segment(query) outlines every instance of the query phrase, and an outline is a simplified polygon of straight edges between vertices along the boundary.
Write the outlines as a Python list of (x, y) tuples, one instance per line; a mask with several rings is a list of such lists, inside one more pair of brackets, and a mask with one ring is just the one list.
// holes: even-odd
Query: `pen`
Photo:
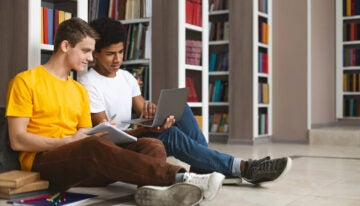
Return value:
[(116, 115), (115, 113), (114, 115), (112, 115), (109, 121), (111, 121), (115, 119)]
[(52, 196), (50, 195), (44, 195), (42, 196), (34, 197), (21, 200), (20, 201), (20, 202), (25, 203), (31, 202), (39, 200), (47, 199), (48, 198)]

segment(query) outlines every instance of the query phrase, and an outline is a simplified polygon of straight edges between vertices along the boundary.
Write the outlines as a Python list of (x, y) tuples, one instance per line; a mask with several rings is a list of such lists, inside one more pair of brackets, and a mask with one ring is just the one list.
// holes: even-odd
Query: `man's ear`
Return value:
[(64, 52), (66, 52), (70, 49), (70, 45), (69, 41), (65, 40), (63, 40), (60, 45), (60, 49)]
[(96, 52), (95, 49), (92, 53), (93, 57), (96, 58), (97, 58), (98, 52)]

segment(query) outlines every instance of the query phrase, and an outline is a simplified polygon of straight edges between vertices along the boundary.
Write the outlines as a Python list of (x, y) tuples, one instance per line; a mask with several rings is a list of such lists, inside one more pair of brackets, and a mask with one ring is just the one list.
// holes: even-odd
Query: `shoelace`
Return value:
[(256, 173), (257, 174), (263, 175), (266, 174), (270, 175), (273, 174), (277, 174), (278, 172), (279, 163), (280, 164), (284, 163), (282, 162), (284, 161), (280, 159), (278, 160), (273, 160), (262, 162), (261, 164), (256, 166), (252, 172), (252, 174)]
[(248, 161), (249, 163), (247, 171), (245, 171), (245, 178), (251, 177), (253, 176), (254, 168), (257, 168), (261, 163), (265, 161), (269, 161), (271, 159), (270, 156), (266, 156), (266, 157), (256, 160), (249, 159)]

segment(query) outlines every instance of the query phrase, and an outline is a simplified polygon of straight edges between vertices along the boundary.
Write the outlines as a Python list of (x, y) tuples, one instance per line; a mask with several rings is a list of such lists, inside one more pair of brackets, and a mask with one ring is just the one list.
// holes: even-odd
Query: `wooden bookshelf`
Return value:
[[(208, 137), (208, 0), (201, 0), (201, 12), (194, 13), (201, 13), (201, 24), (199, 25), (186, 22), (186, 0), (180, 0), (176, 3), (164, 0), (153, 1), (153, 12), (152, 21), (157, 23), (153, 25), (153, 42), (157, 43), (152, 45), (152, 53), (155, 54), (152, 59), (152, 76), (154, 80), (152, 83), (152, 98), (157, 99), (161, 89), (165, 88), (186, 87), (186, 78), (190, 77), (193, 81), (198, 100), (195, 102), (188, 102), (194, 114), (202, 117), (202, 127), (205, 137)], [(201, 42), (201, 51), (200, 56), (201, 62), (198, 64), (187, 61), (186, 56), (186, 42), (189, 40)]]
[[(230, 1), (229, 4), (230, 39), (229, 52), (230, 56), (229, 69), (230, 72), (229, 77), (229, 134), (228, 142), (233, 143), (252, 143), (258, 138), (269, 138), (272, 134), (272, 18), (271, 14), (272, 8), (272, 0), (261, 1), (257, 0), (255, 1)], [(259, 52), (267, 54), (267, 65), (265, 70), (262, 64), (262, 59), (259, 60)], [(262, 87), (265, 83), (267, 86), (266, 100), (265, 100)], [(263, 1), (267, 6), (265, 10), (260, 10)], [(265, 31), (262, 26), (262, 23), (267, 25)], [(260, 118), (265, 118), (261, 121), (260, 122)]]
[(360, 24), (360, 2), (356, 1), (336, 0), (336, 80), (337, 84), (336, 91), (337, 96), (336, 99), (336, 117), (340, 119), (351, 119), (360, 120), (360, 36), (359, 32)]
[(209, 2), (209, 68), (208, 66), (209, 73), (209, 127), (209, 137), (210, 141), (224, 141), (223, 139), (227, 140), (229, 133), (229, 107), (231, 106), (229, 103), (229, 88), (231, 84), (229, 81), (230, 68), (229, 70), (229, 46), (230, 42), (229, 40), (231, 29), (229, 19), (229, 2), (233, 0), (221, 0), (217, 1), (211, 0)]

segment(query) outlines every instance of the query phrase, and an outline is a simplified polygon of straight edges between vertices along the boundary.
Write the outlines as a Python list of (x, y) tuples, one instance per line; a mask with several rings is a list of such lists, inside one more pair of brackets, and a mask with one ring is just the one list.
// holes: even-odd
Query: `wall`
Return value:
[(273, 3), (273, 80), (273, 140), (290, 141), (307, 141), (307, 49), (307, 0), (275, 0)]
[(1, 71), (0, 80), (0, 107), (5, 107), (6, 101), (6, 93), (8, 85), (9, 80), (19, 72), (27, 69), (27, 51), (28, 43), (27, 39), (28, 33), (27, 23), (28, 9), (28, 1), (20, 0), (13, 0), (9, 1), (1, 0), (0, 3), (0, 43), (1, 47), (0, 52), (0, 73)]
[(311, 122), (312, 126), (328, 124), (336, 121), (336, 100), (335, 91), (336, 91), (335, 82), (336, 67), (335, 56), (335, 0), (317, 0), (315, 1), (311, 1), (311, 55), (311, 75), (312, 79), (311, 86)]

